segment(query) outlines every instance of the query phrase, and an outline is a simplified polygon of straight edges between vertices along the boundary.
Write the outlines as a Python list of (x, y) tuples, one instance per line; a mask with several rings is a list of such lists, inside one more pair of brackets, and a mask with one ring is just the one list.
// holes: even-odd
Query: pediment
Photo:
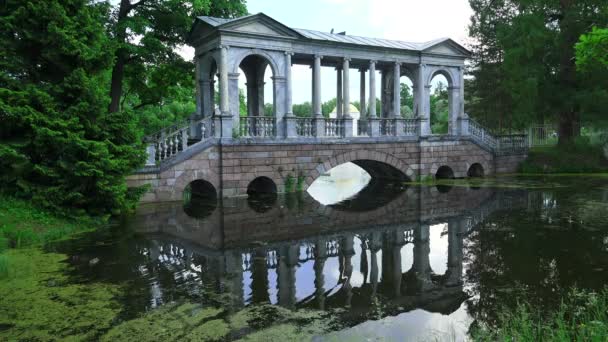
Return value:
[(302, 36), (298, 32), (263, 14), (264, 13), (259, 13), (259, 14), (247, 17), (241, 20), (235, 20), (221, 26), (221, 29), (226, 30), (250, 33), (254, 34), (272, 36), (280, 36), (297, 38)]
[(468, 56), (472, 53), (465, 48), (459, 44), (450, 39), (446, 39), (423, 49), (424, 52), (436, 54), (456, 56)]

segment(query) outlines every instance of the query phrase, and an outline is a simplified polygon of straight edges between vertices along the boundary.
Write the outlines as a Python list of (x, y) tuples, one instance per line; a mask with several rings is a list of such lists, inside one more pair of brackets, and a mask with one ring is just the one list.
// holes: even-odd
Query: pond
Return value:
[[(311, 340), (319, 341), (380, 339), (391, 341), (420, 340), (466, 340), (471, 326), (494, 323), (501, 307), (515, 306), (521, 292), (548, 310), (557, 306), (573, 285), (583, 289), (601, 289), (608, 281), (608, 177), (516, 177), (469, 181), (458, 180), (430, 186), (386, 182), (349, 170), (328, 174), (307, 193), (207, 201), (140, 206), (138, 212), (109, 231), (95, 233), (56, 247), (70, 256), (72, 277), (81, 283), (108, 283), (121, 285), (121, 312), (111, 333), (116, 339), (137, 338), (144, 341), (146, 332), (155, 336), (154, 329), (184, 329), (176, 338), (200, 328), (203, 338), (225, 340)], [(208, 309), (217, 310), (210, 316), (187, 324), (175, 323), (177, 318), (185, 321)]]

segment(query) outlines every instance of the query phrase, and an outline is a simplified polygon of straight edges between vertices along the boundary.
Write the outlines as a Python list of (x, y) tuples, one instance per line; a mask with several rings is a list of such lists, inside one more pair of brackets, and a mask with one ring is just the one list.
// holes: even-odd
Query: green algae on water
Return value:
[(68, 281), (66, 273), (68, 267), (65, 254), (45, 253), (39, 249), (7, 250), (4, 255), (8, 261), (8, 275), (0, 281), (0, 327), (0, 340), (48, 341), (65, 339), (78, 340), (94, 340), (111, 327), (122, 308), (114, 298), (120, 293), (117, 286), (97, 283), (89, 284), (73, 284)]

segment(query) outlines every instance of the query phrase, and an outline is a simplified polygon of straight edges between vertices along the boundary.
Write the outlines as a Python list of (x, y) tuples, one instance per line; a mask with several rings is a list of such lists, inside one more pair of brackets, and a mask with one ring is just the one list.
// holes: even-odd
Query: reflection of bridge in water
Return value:
[[(348, 210), (357, 206), (356, 200), (335, 206), (322, 206), (306, 195), (283, 198), (264, 212), (255, 211), (244, 201), (231, 201), (214, 210), (205, 218), (196, 219), (185, 214), (181, 205), (144, 207), (136, 221), (137, 229), (156, 237), (148, 255), (153, 260), (161, 260), (164, 266), (195, 273), (206, 272), (204, 277), (214, 284), (216, 291), (229, 294), (232, 309), (237, 309), (247, 304), (268, 302), (290, 308), (308, 307), (321, 309), (346, 307), (353, 319), (364, 316), (376, 298), (390, 299), (383, 311), (385, 315), (418, 308), (448, 314), (457, 309), (466, 297), (462, 287), (463, 259), (463, 238), (490, 214), (502, 208), (526, 207), (528, 197), (519, 192), (498, 192), (488, 189), (451, 188), (447, 193), (426, 187), (407, 189), (380, 206), (363, 211)], [(430, 265), (430, 227), (442, 223), (447, 239), (447, 267), (444, 274), (436, 274)]]

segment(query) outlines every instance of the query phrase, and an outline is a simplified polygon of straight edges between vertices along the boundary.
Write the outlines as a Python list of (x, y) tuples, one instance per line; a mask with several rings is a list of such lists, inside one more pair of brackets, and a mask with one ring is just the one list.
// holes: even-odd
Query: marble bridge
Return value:
[[(260, 13), (233, 19), (199, 17), (193, 25), (188, 42), (195, 48), (197, 92), (196, 96), (197, 110), (186, 122), (176, 124), (148, 137), (147, 165), (128, 178), (128, 186), (151, 185), (150, 190), (143, 198), (143, 202), (180, 201), (186, 188), (217, 191), (221, 197), (241, 196), (253, 192), (289, 192), (296, 188), (304, 190), (318, 177), (337, 165), (351, 161), (366, 170), (373, 178), (412, 179), (427, 177), (463, 177), (514, 171), (528, 150), (526, 135), (496, 135), (467, 116), (464, 110), (464, 64), (471, 52), (448, 38), (422, 43), (370, 38), (292, 28)], [(430, 119), (431, 82), (436, 75), (443, 75), (448, 83), (448, 133), (443, 135), (432, 134)], [(307, 65), (312, 69), (312, 111), (306, 117), (294, 116), (292, 98), (292, 65)], [(336, 72), (336, 118), (323, 116), (321, 105), (322, 72)], [(413, 114), (404, 114), (401, 99), (401, 79), (409, 78), (413, 86)], [(359, 72), (359, 90), (360, 117), (354, 120), (351, 114), (351, 71)], [(266, 108), (264, 89), (267, 70), (272, 73), (272, 97), (270, 109)], [(239, 78), (243, 73), (246, 83), (246, 114), (239, 108)]]

